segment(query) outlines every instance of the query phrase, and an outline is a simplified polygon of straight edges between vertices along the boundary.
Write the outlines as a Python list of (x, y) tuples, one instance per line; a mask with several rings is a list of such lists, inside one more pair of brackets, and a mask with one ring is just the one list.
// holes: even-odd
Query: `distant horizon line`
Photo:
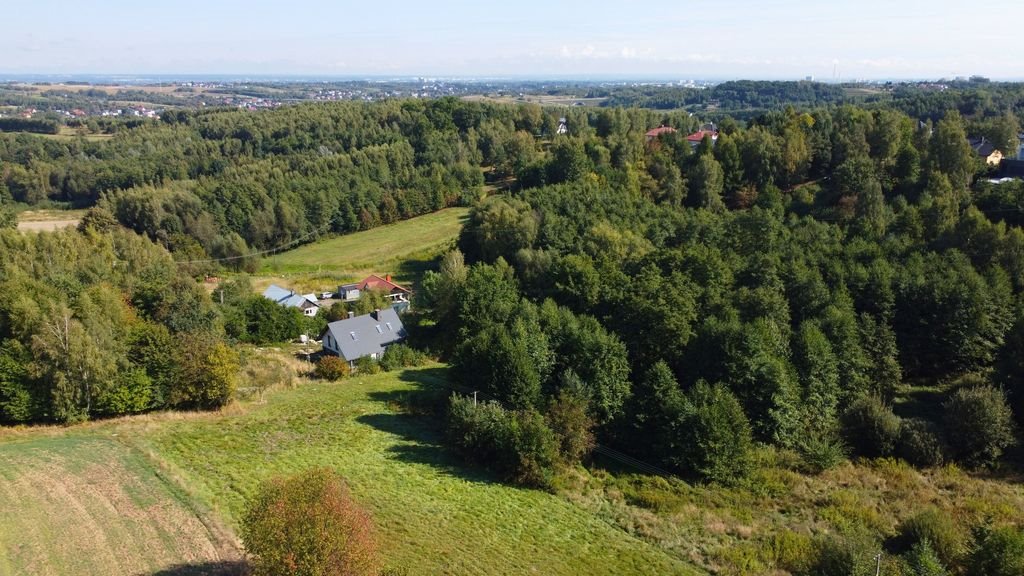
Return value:
[(152, 73), (98, 73), (76, 72), (63, 73), (53, 72), (33, 73), (0, 71), (0, 82), (53, 80), (90, 82), (96, 80), (114, 80), (126, 83), (189, 81), (205, 80), (210, 81), (320, 81), (333, 80), (356, 81), (382, 81), (445, 80), (471, 83), (484, 82), (519, 81), (554, 82), (583, 82), (587, 83), (606, 82), (642, 83), (647, 82), (670, 83), (696, 82), (761, 81), (810, 81), (824, 84), (893, 83), (961, 81), (980, 76), (994, 82), (1014, 83), (1024, 81), (1023, 77), (991, 77), (979, 75), (944, 77), (931, 77), (891, 76), (843, 78), (818, 78), (811, 74), (803, 77), (789, 76), (754, 77), (750, 76), (701, 76), (665, 75), (589, 74), (574, 75), (568, 74), (504, 74), (496, 75), (474, 74), (420, 74), (409, 73), (397, 74), (375, 73), (362, 74), (354, 73), (339, 74), (333, 73)]

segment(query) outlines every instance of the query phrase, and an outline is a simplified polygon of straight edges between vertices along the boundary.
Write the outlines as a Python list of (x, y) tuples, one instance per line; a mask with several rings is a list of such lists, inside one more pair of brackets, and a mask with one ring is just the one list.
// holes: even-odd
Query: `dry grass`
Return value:
[(38, 210), (26, 210), (18, 214), (18, 230), (30, 232), (51, 231), (69, 227), (77, 226), (86, 211), (82, 210), (66, 210), (40, 209)]
[(0, 459), (4, 460), (0, 481), (0, 574), (139, 574), (162, 569), (183, 563), (201, 563), (239, 560), (239, 549), (213, 519), (204, 517), (181, 498), (181, 494), (150, 468), (144, 457), (109, 436), (45, 434), (30, 441), (0, 444)]
[(734, 488), (694, 485), (684, 482), (595, 469), (591, 475), (580, 475), (565, 491), (567, 498), (658, 545), (677, 556), (689, 558), (707, 569), (727, 574), (780, 574), (780, 537), (806, 547), (813, 536), (865, 528), (883, 540), (894, 535), (900, 522), (927, 508), (936, 507), (966, 528), (985, 521), (1024, 524), (1024, 489), (1018, 479), (968, 473), (953, 466), (918, 471), (901, 461), (882, 459), (847, 463), (817, 476), (803, 475), (787, 468), (768, 453), (764, 464), (747, 485)]

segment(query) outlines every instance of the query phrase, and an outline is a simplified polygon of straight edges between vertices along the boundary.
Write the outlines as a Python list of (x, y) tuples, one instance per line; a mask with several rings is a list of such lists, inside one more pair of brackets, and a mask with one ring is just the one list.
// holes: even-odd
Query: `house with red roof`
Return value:
[(686, 137), (692, 148), (697, 148), (701, 143), (705, 137), (710, 137), (713, 146), (717, 142), (718, 134), (718, 130), (710, 130), (701, 128), (702, 129)]
[(358, 300), (363, 291), (376, 291), (385, 293), (393, 303), (410, 302), (412, 291), (393, 282), (390, 274), (386, 274), (383, 278), (376, 275), (371, 275), (360, 282), (338, 286), (338, 297), (345, 301), (351, 301)]
[(648, 143), (660, 137), (661, 135), (666, 134), (675, 133), (676, 129), (672, 127), (663, 125), (646, 132), (646, 139)]

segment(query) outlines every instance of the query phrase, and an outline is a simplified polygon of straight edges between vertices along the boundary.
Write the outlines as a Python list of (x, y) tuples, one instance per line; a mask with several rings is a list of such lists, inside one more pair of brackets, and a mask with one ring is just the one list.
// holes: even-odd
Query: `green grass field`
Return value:
[[(373, 511), (389, 566), (407, 570), (409, 574), (697, 574), (689, 564), (563, 496), (503, 485), (484, 472), (463, 466), (441, 446), (441, 434), (429, 417), (406, 414), (399, 408), (406, 396), (434, 387), (445, 377), (444, 367), (438, 366), (363, 377), (332, 384), (305, 381), (296, 388), (268, 394), (266, 403), (239, 404), (221, 413), (143, 416), (64, 429), (46, 428), (0, 434), (0, 461), (15, 463), (0, 470), (0, 573), (137, 574), (164, 565), (193, 563), (201, 567), (229, 557), (201, 540), (211, 532), (183, 510), (203, 511), (230, 528), (236, 527), (246, 499), (264, 478), (317, 466), (331, 466), (349, 480), (353, 493)], [(109, 497), (93, 493), (105, 486), (144, 509), (149, 516), (126, 512)], [(66, 486), (57, 492), (34, 484), (42, 477), (59, 477)], [(163, 509), (175, 515), (178, 532), (161, 531)], [(161, 573), (168, 574), (202, 573), (198, 570)]]
[(266, 258), (261, 273), (280, 275), (310, 275), (340, 280), (361, 278), (371, 273), (391, 273), (398, 281), (409, 282), (416, 280), (431, 261), (453, 245), (468, 214), (468, 208), (450, 208), (393, 224), (330, 239), (307, 245)]

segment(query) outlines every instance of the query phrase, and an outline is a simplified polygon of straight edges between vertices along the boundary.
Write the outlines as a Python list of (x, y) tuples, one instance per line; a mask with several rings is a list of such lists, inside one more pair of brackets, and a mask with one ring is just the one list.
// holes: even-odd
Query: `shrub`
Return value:
[(923, 542), (927, 542), (929, 547), (947, 567), (957, 565), (967, 551), (968, 536), (957, 524), (948, 513), (932, 508), (921, 512), (903, 521), (898, 529), (897, 548), (901, 550), (910, 550)]
[(315, 375), (319, 378), (327, 380), (336, 381), (341, 379), (349, 375), (351, 370), (348, 362), (339, 357), (330, 355), (324, 355), (318, 362), (315, 369)]
[(943, 405), (945, 430), (954, 457), (970, 466), (980, 466), (994, 464), (1002, 454), (1004, 449), (1014, 442), (1014, 428), (1011, 410), (1008, 406), (1003, 392), (990, 386), (981, 386), (972, 388), (961, 388)]
[(853, 401), (843, 414), (841, 419), (843, 434), (847, 442), (857, 454), (869, 457), (879, 457), (892, 455), (896, 446), (900, 431), (900, 419), (879, 399), (872, 396), (862, 396)]
[(256, 344), (263, 344), (288, 341), (298, 337), (303, 331), (305, 323), (305, 316), (297, 309), (282, 306), (262, 296), (257, 295), (250, 297), (240, 305), (244, 324), (244, 333), (235, 335), (241, 340)]
[(847, 459), (847, 445), (840, 439), (828, 434), (812, 436), (798, 443), (798, 447), (804, 469), (815, 474), (834, 468)]
[(355, 502), (340, 476), (328, 469), (314, 469), (289, 477), (272, 479), (264, 484), (248, 505), (242, 520), (241, 536), (248, 554), (252, 557), (253, 571), (256, 576), (287, 574), (341, 574), (355, 576), (378, 574), (380, 565), (372, 520), (368, 512)]
[(879, 548), (875, 542), (865, 535), (855, 534), (844, 536), (828, 536), (818, 541), (816, 558), (807, 574), (811, 576), (867, 576), (875, 574), (875, 556), (879, 552)]
[(751, 427), (737, 398), (722, 383), (712, 386), (700, 381), (687, 395), (688, 402), (684, 419), (684, 424), (689, 440), (685, 446), (680, 464), (712, 482), (733, 483), (747, 476), (753, 468)]
[(362, 375), (370, 375), (379, 373), (382, 370), (379, 362), (369, 356), (365, 356), (356, 360), (355, 367), (357, 372)]
[(552, 401), (547, 410), (546, 419), (547, 425), (554, 433), (558, 440), (558, 451), (564, 463), (569, 464), (576, 464), (594, 448), (595, 442), (593, 431), (594, 421), (587, 413), (588, 401), (564, 388)]
[(453, 395), (449, 401), (447, 424), (447, 434), (454, 447), (460, 451), (466, 459), (482, 464), (492, 464), (502, 469), (510, 463), (499, 460), (509, 451), (511, 422), (511, 414), (495, 402), (486, 402), (476, 403), (468, 397)]
[(968, 568), (967, 572), (968, 576), (1018, 576), (1024, 573), (1024, 530), (1013, 527), (1006, 527), (997, 529), (983, 529), (977, 536), (977, 544), (967, 563)]
[(928, 420), (916, 419), (904, 419), (901, 424), (899, 440), (897, 446), (897, 455), (913, 465), (918, 466), (932, 467), (940, 465), (943, 459), (943, 445), (934, 426)]
[(550, 485), (554, 468), (558, 461), (558, 440), (539, 413), (533, 410), (521, 411), (509, 411), (494, 402), (474, 403), (472, 399), (453, 395), (449, 402), (448, 435), (454, 445), (466, 459), (487, 466), (507, 479), (523, 485), (545, 487)]
[(425, 363), (427, 359), (423, 353), (403, 344), (395, 344), (388, 347), (380, 361), (380, 367), (386, 371), (391, 371), (399, 368), (419, 366)]
[(510, 471), (512, 480), (523, 485), (542, 487), (550, 486), (555, 466), (558, 462), (558, 440), (552, 430), (548, 428), (542, 415), (535, 410), (515, 411), (513, 420), (514, 424), (512, 448), (516, 461), (515, 467)]
[(905, 560), (911, 576), (947, 576), (948, 572), (936, 553), (931, 546), (929, 540), (925, 539), (914, 544), (905, 556)]

